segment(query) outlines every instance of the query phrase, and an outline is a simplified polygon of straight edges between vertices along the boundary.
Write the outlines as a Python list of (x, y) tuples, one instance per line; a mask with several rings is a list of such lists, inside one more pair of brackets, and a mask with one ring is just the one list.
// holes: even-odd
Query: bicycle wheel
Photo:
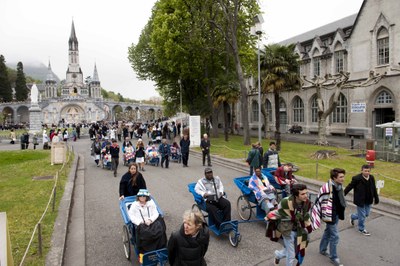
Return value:
[(239, 215), (242, 220), (250, 220), (252, 213), (252, 209), (251, 205), (246, 196), (242, 195), (238, 197), (237, 202), (237, 210)]
[(123, 233), (122, 237), (124, 248), (125, 258), (126, 256), (127, 260), (130, 260), (131, 252), (131, 248), (130, 237), (129, 230), (127, 225), (124, 225), (123, 228)]

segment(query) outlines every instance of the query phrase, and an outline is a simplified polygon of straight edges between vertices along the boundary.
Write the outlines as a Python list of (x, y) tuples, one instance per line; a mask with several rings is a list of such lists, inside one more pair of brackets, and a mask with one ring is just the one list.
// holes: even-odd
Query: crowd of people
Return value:
[[(260, 143), (254, 143), (246, 161), (250, 168), (248, 186), (254, 194), (257, 202), (265, 214), (265, 218), (268, 222), (266, 235), (273, 241), (282, 240), (283, 248), (275, 251), (274, 263), (278, 265), (282, 260), (286, 260), (286, 265), (302, 264), (305, 258), (305, 253), (311, 233), (321, 227), (323, 221), (326, 225), (319, 247), (320, 254), (328, 257), (334, 265), (342, 265), (337, 250), (339, 239), (338, 222), (345, 219), (346, 202), (343, 196), (354, 189), (354, 202), (357, 206), (357, 212), (351, 215), (350, 221), (353, 226), (358, 220), (358, 231), (367, 236), (371, 234), (365, 229), (365, 221), (369, 214), (372, 202), (379, 203), (374, 177), (369, 174), (370, 170), (368, 165), (363, 166), (360, 174), (354, 177), (347, 187), (343, 188), (345, 170), (338, 168), (332, 169), (330, 178), (326, 184), (320, 188), (315, 204), (310, 202), (306, 185), (299, 182), (293, 174), (294, 165), (290, 162), (282, 163), (275, 143), (271, 142), (265, 154)], [(161, 141), (157, 139), (160, 127), (165, 129), (165, 125), (111, 125), (111, 127), (92, 127), (93, 134), (89, 131), (93, 140), (92, 151), (95, 155), (95, 161), (98, 165), (104, 149), (101, 141), (105, 142), (106, 151), (114, 152), (111, 159), (115, 177), (117, 173), (119, 148), (118, 141), (122, 141), (123, 162), (128, 164), (128, 171), (121, 176), (119, 194), (120, 201), (129, 196), (137, 196), (137, 200), (129, 211), (130, 220), (137, 228), (152, 227), (152, 223), (162, 223), (157, 228), (165, 228), (165, 222), (154, 222), (161, 219), (154, 203), (151, 199), (143, 174), (146, 162), (153, 158), (158, 158), (162, 168), (168, 169), (173, 153), (180, 153), (183, 168), (188, 166), (190, 142), (189, 135), (185, 131), (182, 138), (177, 138), (179, 132), (168, 126), (174, 137), (168, 137), (168, 130), (161, 134)], [(159, 234), (160, 240), (156, 246), (150, 244), (151, 248), (167, 247), (170, 265), (206, 265), (204, 257), (208, 248), (209, 238), (208, 226), (200, 212), (191, 210), (184, 213), (182, 227), (171, 234), (167, 242), (164, 231)], [(206, 211), (218, 230), (224, 222), (231, 221), (231, 204), (226, 196), (221, 178), (213, 174), (210, 153), (211, 144), (207, 134), (204, 134), (200, 145), (202, 153), (202, 163), (205, 168), (203, 177), (198, 180), (195, 186), (195, 192), (203, 198)], [(146, 241), (142, 239), (138, 243), (142, 252), (146, 252)], [(263, 168), (271, 171), (272, 180), (268, 179), (262, 172)], [(150, 137), (147, 145), (141, 140), (145, 133)], [(146, 234), (147, 230), (137, 229), (138, 234)], [(279, 200), (277, 190), (281, 193)]]

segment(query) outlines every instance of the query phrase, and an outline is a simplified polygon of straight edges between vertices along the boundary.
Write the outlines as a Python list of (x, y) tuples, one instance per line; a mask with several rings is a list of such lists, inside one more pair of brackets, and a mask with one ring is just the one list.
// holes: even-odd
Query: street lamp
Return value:
[(258, 30), (256, 33), (258, 37), (258, 140), (260, 144), (261, 142), (261, 103), (261, 83), (260, 64), (260, 43), (261, 39), (262, 31)]
[(183, 115), (182, 106), (182, 86), (181, 81), (182, 80), (178, 79), (178, 83), (180, 87), (180, 116), (181, 124), (180, 135), (182, 139), (183, 136), (183, 120), (182, 113)]

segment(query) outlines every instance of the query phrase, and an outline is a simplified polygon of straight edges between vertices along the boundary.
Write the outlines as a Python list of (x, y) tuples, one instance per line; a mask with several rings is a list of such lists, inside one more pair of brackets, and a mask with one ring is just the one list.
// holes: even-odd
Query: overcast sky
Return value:
[[(68, 64), (68, 39), (70, 35), (72, 19), (74, 20), (76, 34), (79, 42), (80, 62), (84, 77), (93, 75), (94, 64), (96, 63), (102, 87), (107, 90), (121, 93), (125, 97), (141, 100), (159, 95), (154, 88), (153, 83), (148, 81), (138, 81), (127, 59), (127, 50), (130, 45), (137, 42), (141, 32), (151, 14), (151, 10), (156, 0), (118, 0), (114, 1), (94, 0), (0, 0), (0, 54), (3, 54), (7, 62), (16, 62), (21, 61), (25, 64), (32, 62), (39, 62), (47, 65), (50, 58), (53, 71), (57, 74), (60, 79), (64, 79)], [(261, 0), (264, 22), (263, 28), (265, 32), (263, 43), (278, 42), (358, 12), (363, 1), (359, 0)]]

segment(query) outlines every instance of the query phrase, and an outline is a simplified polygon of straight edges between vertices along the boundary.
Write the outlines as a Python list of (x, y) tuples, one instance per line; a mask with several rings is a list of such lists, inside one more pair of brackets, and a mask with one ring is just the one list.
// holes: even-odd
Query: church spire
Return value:
[(72, 21), (71, 32), (69, 40), (69, 50), (76, 50), (77, 52), (78, 48), (78, 42), (75, 31), (74, 22), (75, 21)]
[(94, 67), (94, 71), (92, 81), (96, 82), (100, 82), (99, 79), (97, 70), (96, 63), (95, 63)]
[(46, 79), (46, 81), (55, 81), (51, 67), (51, 64), (49, 59), (47, 74)]

